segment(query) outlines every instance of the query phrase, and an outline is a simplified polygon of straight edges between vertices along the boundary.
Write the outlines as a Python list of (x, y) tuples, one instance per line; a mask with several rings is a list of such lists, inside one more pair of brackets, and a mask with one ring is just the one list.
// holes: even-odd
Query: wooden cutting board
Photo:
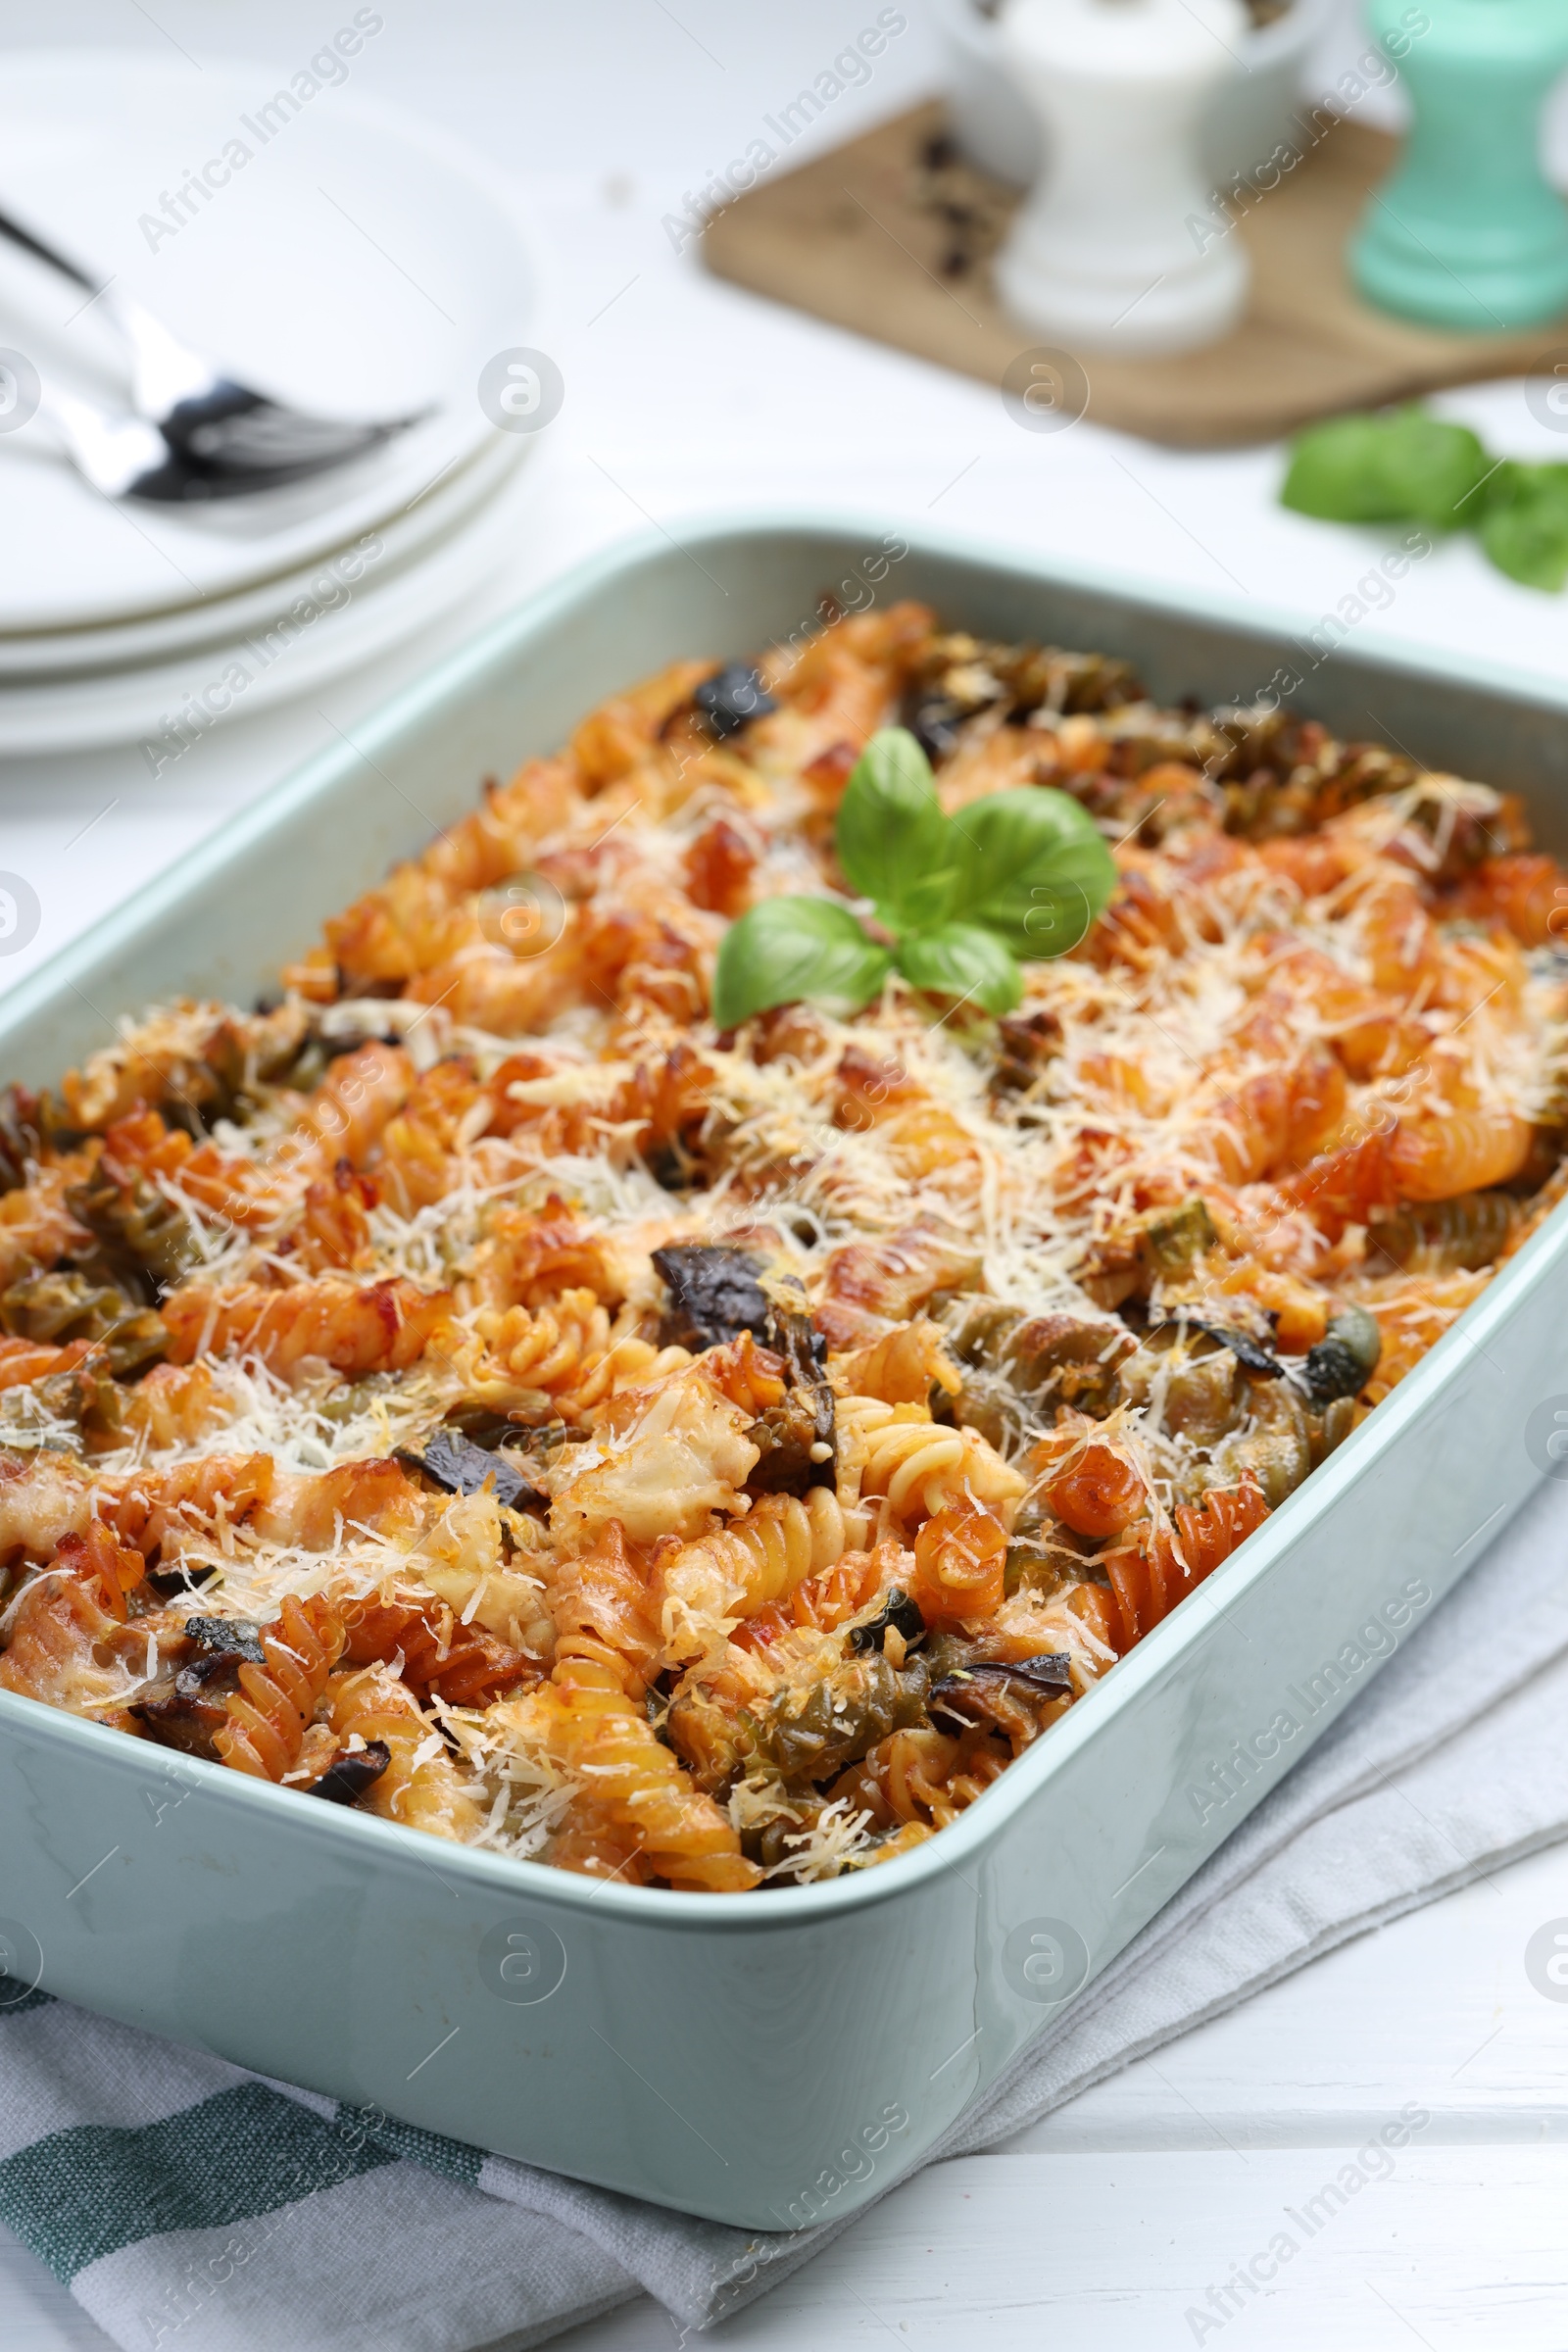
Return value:
[[(1394, 165), (1396, 139), (1343, 121), (1328, 129), (1271, 193), (1251, 197), (1231, 232), (1245, 237), (1254, 266), (1251, 303), (1240, 328), (1222, 343), (1190, 355), (1138, 359), (1076, 354), (1077, 370), (1050, 362), (1045, 379), (1071, 410), (1085, 408), (1096, 421), (1182, 447), (1224, 446), (1274, 438), (1323, 415), (1416, 396), (1446, 384), (1526, 372), (1551, 355), (1568, 359), (1568, 318), (1529, 332), (1473, 338), (1420, 327), (1373, 311), (1354, 295), (1344, 267), (1344, 248), (1370, 196)], [(990, 262), (1020, 201), (1019, 193), (956, 161), (944, 137), (942, 107), (933, 103), (741, 195), (706, 224), (703, 255), (714, 273), (827, 320), (991, 382), (1026, 388), (1042, 340), (1007, 318), (993, 292)]]

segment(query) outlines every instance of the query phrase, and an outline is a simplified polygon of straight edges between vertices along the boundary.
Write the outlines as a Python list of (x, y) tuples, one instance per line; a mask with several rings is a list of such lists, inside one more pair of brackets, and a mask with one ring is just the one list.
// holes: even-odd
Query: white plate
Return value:
[[(0, 439), (0, 507), (8, 561), (0, 577), (0, 632), (72, 629), (169, 612), (292, 571), (391, 516), (443, 468), (470, 456), (493, 430), (475, 392), (480, 368), (499, 351), (527, 344), (537, 328), (538, 270), (530, 240), (510, 192), (436, 133), (344, 86), (324, 86), (262, 140), (261, 113), (297, 74), (257, 64), (192, 66), (125, 52), (9, 52), (0, 84), (0, 202), (104, 272), (242, 378), (304, 406), (339, 415), (398, 415), (438, 404), (429, 420), (349, 469), (263, 497), (180, 512), (104, 501), (50, 452), (42, 417)], [(59, 280), (9, 249), (0, 254), (0, 343), (24, 351), (45, 379), (113, 394), (124, 374), (117, 339)], [(178, 192), (233, 140), (251, 155), (194, 215), (164, 236), (161, 197)]]
[(231, 641), (248, 630), (263, 630), (300, 598), (333, 604), (345, 565), (378, 586), (454, 533), (480, 507), (497, 497), (533, 445), (532, 440), (497, 432), (477, 455), (455, 466), (409, 507), (349, 544), (272, 581), (171, 613), (82, 630), (0, 635), (0, 682), (19, 686), (175, 661), (193, 649)]
[[(528, 468), (518, 467), (488, 502), (434, 550), (382, 583), (369, 571), (336, 609), (318, 609), (312, 617), (222, 644), (195, 649), (168, 663), (44, 685), (0, 687), (0, 757), (83, 750), (140, 741), (159, 774), (158, 752), (177, 758), (181, 742), (276, 702), (298, 698), (392, 650), (444, 617), (488, 584), (516, 549)], [(237, 668), (244, 681), (236, 687), (230, 673)]]

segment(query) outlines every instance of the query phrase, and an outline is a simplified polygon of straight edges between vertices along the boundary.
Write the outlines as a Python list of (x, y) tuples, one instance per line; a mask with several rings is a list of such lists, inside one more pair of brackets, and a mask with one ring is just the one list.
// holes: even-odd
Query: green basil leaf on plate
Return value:
[(911, 986), (927, 994), (966, 1000), (999, 1016), (1014, 1008), (1022, 997), (1022, 977), (1012, 954), (994, 932), (975, 923), (953, 922), (904, 939), (897, 953), (898, 967)]
[(939, 803), (929, 761), (912, 734), (896, 726), (875, 733), (852, 773), (838, 811), (836, 843), (840, 863), (855, 892), (872, 901), (888, 927), (899, 932), (926, 928), (949, 913), (958, 843)]
[(1508, 462), (1498, 468), (1489, 484), (1484, 514), (1479, 519), (1479, 535), (1488, 557), (1501, 571), (1522, 584), (1555, 594), (1568, 584), (1568, 465), (1559, 463), (1536, 465)]
[(1473, 496), (1486, 476), (1489, 460), (1475, 432), (1411, 406), (1391, 413), (1331, 418), (1298, 437), (1280, 499), (1285, 506), (1319, 518), (1354, 522), (1416, 520), (1442, 530), (1474, 522)]
[(1078, 944), (1108, 902), (1117, 880), (1115, 863), (1094, 820), (1071, 795), (1052, 787), (1019, 787), (970, 803), (952, 821), (965, 851), (954, 914), (995, 932), (1018, 957), (1037, 960), (1057, 956)]
[(721, 944), (714, 979), (712, 1016), (721, 1032), (777, 1005), (808, 999), (844, 1011), (859, 1010), (880, 990), (893, 962), (890, 953), (870, 939), (849, 909), (831, 900), (784, 895), (762, 901), (732, 924)]

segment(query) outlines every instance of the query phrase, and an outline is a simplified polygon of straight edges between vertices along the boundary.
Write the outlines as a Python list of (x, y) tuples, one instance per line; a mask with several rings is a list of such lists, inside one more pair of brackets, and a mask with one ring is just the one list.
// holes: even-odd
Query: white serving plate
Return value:
[[(154, 761), (188, 701), (216, 694), (227, 710), (246, 713), (301, 696), (380, 657), (453, 612), (493, 578), (518, 543), (527, 487), (525, 469), (514, 464), (479, 506), (419, 557), (385, 574), (378, 561), (367, 567), (341, 603), (314, 601), (315, 617), (298, 627), (268, 612), (246, 633), (186, 649), (162, 662), (29, 684), (0, 682), (0, 757), (60, 753), (140, 741)], [(237, 664), (248, 683), (223, 702), (225, 674)]]
[(535, 440), (495, 431), (475, 455), (455, 465), (401, 511), (341, 548), (327, 551), (278, 578), (163, 614), (77, 630), (0, 635), (0, 688), (33, 686), (178, 661), (196, 649), (232, 642), (248, 631), (265, 628), (301, 597), (327, 596), (344, 558), (358, 549), (368, 564), (365, 576), (379, 585), (410, 564), (421, 561), (473, 519), (478, 511), (502, 496)]
[[(478, 372), (494, 354), (537, 340), (540, 270), (527, 228), (511, 191), (449, 140), (357, 91), (353, 81), (322, 89), (262, 144), (257, 112), (294, 77), (279, 67), (239, 63), (193, 68), (176, 56), (79, 50), (9, 53), (0, 82), (0, 203), (114, 279), (181, 335), (262, 388), (323, 413), (390, 416), (434, 408), (428, 420), (348, 469), (254, 499), (177, 512), (104, 501), (53, 454), (42, 416), (0, 439), (0, 501), (8, 560), (0, 575), (0, 632), (73, 630), (172, 611), (286, 574), (386, 521), (447, 466), (472, 457), (494, 430), (477, 400)], [(119, 341), (58, 279), (11, 249), (0, 249), (0, 342), (30, 357), (43, 378), (114, 398), (125, 379)], [(160, 200), (237, 138), (253, 152), (204, 210), (159, 238)]]

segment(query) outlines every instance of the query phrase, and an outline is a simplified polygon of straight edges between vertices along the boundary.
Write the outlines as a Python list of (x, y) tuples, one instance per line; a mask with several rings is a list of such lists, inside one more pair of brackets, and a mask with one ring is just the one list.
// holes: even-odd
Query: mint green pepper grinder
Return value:
[(1378, 43), (1396, 61), (1413, 108), (1413, 122), (1401, 164), (1369, 203), (1348, 254), (1359, 292), (1381, 309), (1443, 327), (1480, 333), (1527, 327), (1568, 309), (1568, 207), (1544, 176), (1540, 164), (1540, 117), (1552, 81), (1568, 61), (1568, 0), (1368, 0), (1368, 23)]

